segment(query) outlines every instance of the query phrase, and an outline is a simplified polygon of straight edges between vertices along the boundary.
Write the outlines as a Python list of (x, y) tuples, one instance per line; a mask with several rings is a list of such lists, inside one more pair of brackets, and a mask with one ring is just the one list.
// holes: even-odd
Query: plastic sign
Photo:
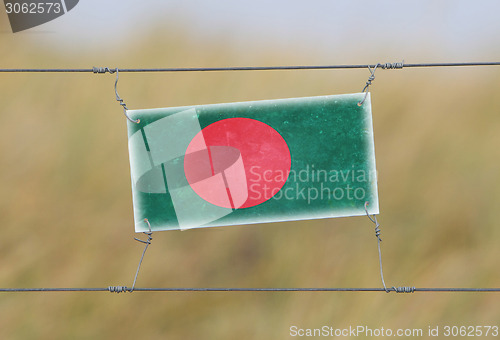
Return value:
[(287, 99), (127, 111), (131, 119), (140, 119), (140, 124), (128, 122), (129, 149), (135, 222), (135, 231), (147, 231), (146, 217), (154, 230), (166, 230), (298, 220), (363, 215), (365, 202), (370, 201), (369, 213), (378, 214), (378, 200), (370, 97), (362, 106), (357, 105), (365, 94), (342, 95)]

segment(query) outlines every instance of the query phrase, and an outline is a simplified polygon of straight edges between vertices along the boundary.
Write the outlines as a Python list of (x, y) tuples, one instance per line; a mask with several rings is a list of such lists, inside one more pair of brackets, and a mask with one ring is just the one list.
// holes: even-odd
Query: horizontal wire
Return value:
[[(132, 291), (153, 292), (386, 292), (385, 288), (139, 288), (135, 287)], [(116, 291), (111, 289), (115, 287), (109, 287), (105, 288), (0, 288), (0, 292), (114, 292)], [(414, 288), (410, 293), (417, 292), (500, 292), (500, 288)], [(121, 287), (124, 289), (116, 292), (130, 292), (130, 290), (126, 287)]]
[(450, 67), (473, 66), (500, 66), (500, 62), (457, 62), (455, 63), (397, 63), (402, 67), (383, 67), (386, 65), (395, 65), (390, 63), (368, 64), (340, 65), (313, 65), (291, 66), (268, 66), (222, 67), (196, 67), (174, 68), (85, 68), (81, 69), (61, 68), (44, 69), (40, 68), (26, 68), (0, 69), (0, 72), (23, 73), (48, 73), (52, 72), (65, 73), (102, 73), (119, 71), (120, 72), (192, 72), (229, 71), (255, 71), (278, 70), (313, 70), (336, 69), (357, 69), (374, 68), (377, 64), (386, 69), (397, 68), (410, 68), (433, 67)]

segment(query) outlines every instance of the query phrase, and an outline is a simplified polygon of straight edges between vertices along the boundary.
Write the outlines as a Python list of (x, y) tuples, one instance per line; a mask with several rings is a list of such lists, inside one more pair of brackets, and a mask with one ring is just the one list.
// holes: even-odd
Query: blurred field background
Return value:
[[(1, 74), (0, 79), (0, 287), (105, 287), (109, 285), (131, 285), (143, 246), (134, 240), (131, 193), (125, 118), (113, 95), (114, 75), (72, 74)], [(378, 70), (372, 88), (372, 99), (382, 227), (384, 270), (387, 286), (446, 287), (500, 287), (498, 208), (500, 204), (500, 136), (499, 67), (476, 68)], [(104, 293), (0, 293), (0, 339), (287, 339), (290, 326), (313, 328), (328, 325), (340, 328), (362, 325), (374, 328), (424, 328), (440, 325), (498, 325), (500, 294), (450, 293), (417, 293), (404, 295), (375, 293), (136, 293), (119, 295)], [(347, 218), (155, 233), (139, 275), (137, 287), (380, 287), (377, 247), (372, 224), (366, 217)], [(196, 40), (196, 32), (175, 23), (153, 25), (149, 34), (131, 44), (124, 44), (98, 52), (81, 48), (66, 54), (36, 42), (41, 34), (24, 35), (0, 34), (0, 67), (159, 67), (357, 63), (398, 61), (399, 55), (381, 49), (349, 60), (333, 60), (320, 48), (306, 51), (297, 46), (275, 48), (271, 45), (251, 57), (221, 37), (204, 43)], [(367, 70), (338, 71), (248, 72), (153, 74), (120, 74), (119, 93), (132, 109), (360, 92), (369, 74)], [(432, 61), (424, 51), (406, 62)], [(493, 49), (482, 60), (499, 60)], [(0, 25), (7, 33), (8, 25), (2, 14)], [(175, 36), (161, 34), (175, 30)], [(464, 61), (457, 55), (450, 61)]]

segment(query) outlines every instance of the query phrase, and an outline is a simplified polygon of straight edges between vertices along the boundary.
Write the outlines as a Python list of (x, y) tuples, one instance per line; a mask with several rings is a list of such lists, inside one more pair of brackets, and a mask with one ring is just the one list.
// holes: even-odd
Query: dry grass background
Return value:
[[(125, 118), (114, 99), (113, 76), (85, 74), (0, 74), (0, 228), (0, 287), (96, 287), (131, 284), (143, 245), (134, 240)], [(500, 129), (498, 68), (379, 70), (372, 91), (376, 151), (378, 171), (385, 275), (388, 285), (414, 285), (418, 287), (500, 287), (498, 208), (500, 202), (499, 161)], [(403, 295), (372, 293), (135, 293), (131, 294), (89, 293), (1, 293), (0, 298), (0, 339), (288, 339), (290, 325), (305, 327), (364, 325), (376, 328), (425, 328), (429, 325), (497, 325), (500, 318), (499, 294), (439, 293)], [(141, 270), (137, 286), (165, 287), (380, 287), (376, 241), (371, 223), (365, 217), (156, 233)], [(352, 71), (315, 71), (165, 74), (121, 74), (119, 92), (131, 109), (360, 92), (368, 75), (366, 70)], [(308, 55), (298, 51), (276, 51), (271, 48), (257, 60), (249, 61), (225, 44), (191, 44), (187, 35), (179, 31), (178, 38), (159, 41), (153, 36), (138, 46), (121, 46), (100, 54), (61, 55), (35, 41), (37, 35), (0, 34), (1, 67), (194, 66), (294, 64), (307, 63)]]

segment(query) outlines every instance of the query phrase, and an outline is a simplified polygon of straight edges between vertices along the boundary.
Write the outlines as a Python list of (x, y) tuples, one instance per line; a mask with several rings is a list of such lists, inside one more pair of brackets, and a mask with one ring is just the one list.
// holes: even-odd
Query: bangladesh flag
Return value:
[(131, 119), (140, 119), (139, 123), (128, 122), (129, 149), (135, 223), (136, 232), (147, 231), (146, 217), (154, 230), (166, 230), (298, 220), (363, 215), (365, 202), (369, 202), (369, 213), (378, 214), (378, 200), (370, 97), (361, 105), (357, 105), (366, 94), (354, 94), (273, 100), (127, 111)]

